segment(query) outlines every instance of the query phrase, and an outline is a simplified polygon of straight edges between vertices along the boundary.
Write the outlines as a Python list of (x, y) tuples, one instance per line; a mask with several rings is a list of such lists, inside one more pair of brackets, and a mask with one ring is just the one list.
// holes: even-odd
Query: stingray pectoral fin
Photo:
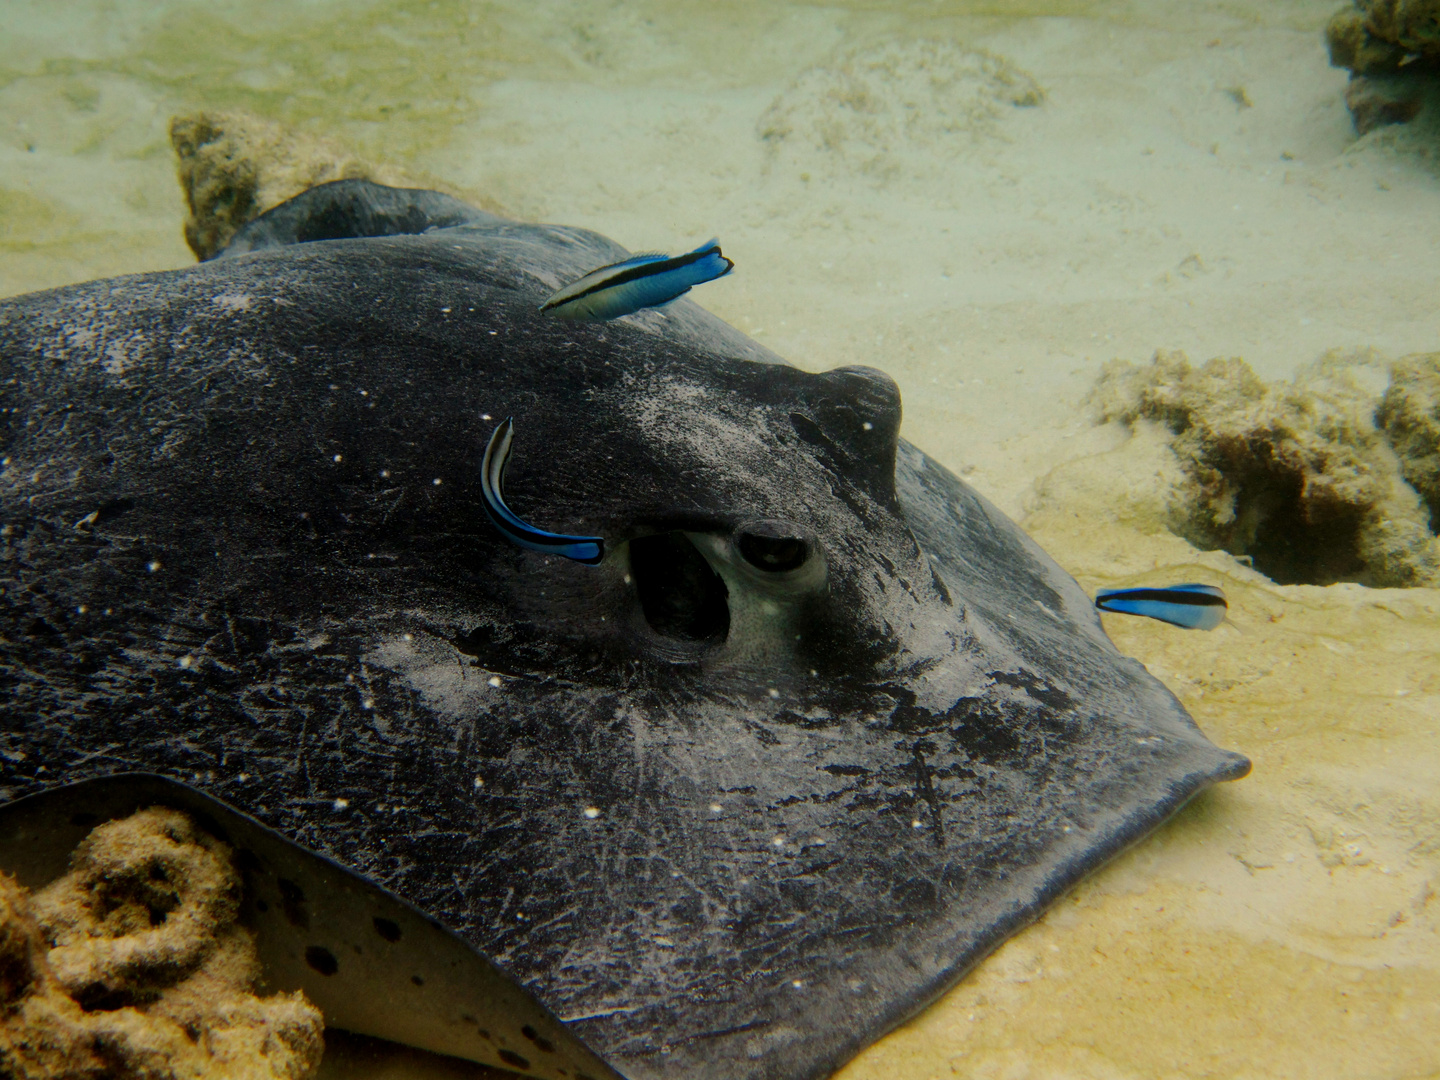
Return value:
[(520, 547), (548, 554), (560, 555), (586, 564), (598, 564), (604, 557), (604, 540), (600, 537), (560, 534), (542, 530), (530, 525), (508, 508), (503, 499), (503, 479), (513, 440), (513, 418), (506, 418), (492, 433), (482, 462), (482, 491), (487, 515), (498, 530), (513, 543)]
[(1163, 588), (1139, 588), (1098, 591), (1095, 601), (1096, 607), (1103, 611), (1144, 616), (1184, 628), (1208, 630), (1215, 629), (1225, 619), (1228, 607), (1224, 594), (1217, 587), (1196, 583), (1187, 583)]

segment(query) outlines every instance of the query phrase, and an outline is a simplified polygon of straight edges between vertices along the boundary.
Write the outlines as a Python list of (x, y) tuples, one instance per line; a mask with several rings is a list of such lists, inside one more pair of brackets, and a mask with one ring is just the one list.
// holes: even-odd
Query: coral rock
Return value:
[(199, 829), (185, 813), (152, 807), (95, 828), (72, 855), (70, 872), (32, 896), (0, 872), (0, 1075), (19, 1080), (306, 1080), (315, 1074), (323, 1051), (323, 1017), (299, 992), (260, 998), (251, 992), (260, 972), (253, 936), (237, 923), (241, 883), (229, 847)]
[(179, 177), (190, 212), (184, 227), (187, 243), (201, 261), (215, 257), (241, 227), (267, 210), (318, 184), (349, 178), (360, 178), (405, 187), (409, 179), (397, 170), (368, 164), (329, 140), (288, 130), (280, 125), (243, 112), (206, 112), (172, 118), (170, 139), (179, 159)]
[(1331, 63), (1353, 72), (1345, 96), (1357, 133), (1362, 135), (1378, 127), (1412, 120), (1423, 109), (1428, 91), (1434, 88), (1436, 68), (1440, 63), (1440, 0), (1354, 0), (1354, 4), (1334, 14), (1325, 30)]
[(1184, 479), (1169, 495), (1170, 528), (1197, 546), (1251, 557), (1255, 567), (1279, 583), (1327, 584), (1348, 579), (1375, 586), (1411, 586), (1440, 581), (1440, 551), (1417, 492), (1406, 481), (1399, 456), (1376, 421), (1377, 391), (1366, 382), (1367, 367), (1332, 355), (1302, 373), (1289, 385), (1268, 386), (1239, 358), (1217, 359), (1195, 368), (1180, 353), (1159, 353), (1148, 366), (1111, 364), (1092, 395), (1103, 421), (1153, 421), (1166, 427)]
[(1427, 505), (1430, 514), (1432, 531), (1440, 532), (1440, 352), (1404, 357), (1391, 367), (1391, 381), (1377, 412), (1377, 419), (1399, 456), (1404, 477), (1419, 493)]

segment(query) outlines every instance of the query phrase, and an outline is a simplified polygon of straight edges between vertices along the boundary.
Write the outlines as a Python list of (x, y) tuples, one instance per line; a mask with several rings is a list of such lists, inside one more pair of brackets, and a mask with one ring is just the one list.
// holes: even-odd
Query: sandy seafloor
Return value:
[[(1199, 579), (1226, 586), (1232, 620), (1211, 635), (1107, 616), (1111, 636), (1176, 691), (1211, 738), (1254, 759), (1253, 775), (1200, 797), (1152, 837), (1092, 877), (933, 1006), (842, 1070), (845, 1080), (1270, 1077), (1440, 1077), (1440, 591), (1276, 586), (1223, 553), (1199, 553), (1165, 530), (1145, 458), (1122, 428), (1094, 426), (1080, 402), (1103, 362), (1181, 348), (1194, 360), (1239, 354), (1267, 379), (1286, 377), (1327, 350), (1373, 350), (1381, 360), (1440, 348), (1440, 124), (1381, 129), (1357, 141), (1341, 99), (1346, 74), (1329, 67), (1320, 33), (1333, 3), (1207, 0), (1112, 2), (601, 2), (6, 0), (0, 6), (0, 295), (192, 263), (165, 125), (177, 111), (238, 107), (339, 139), (363, 155), (492, 199), (517, 217), (594, 227), (633, 249), (680, 249), (718, 233), (738, 271), (694, 294), (699, 302), (804, 368), (871, 363), (898, 378), (905, 400), (904, 434), (1011, 512), (1086, 587)], [(1002, 100), (1029, 75), (1045, 94), (1033, 108)]]

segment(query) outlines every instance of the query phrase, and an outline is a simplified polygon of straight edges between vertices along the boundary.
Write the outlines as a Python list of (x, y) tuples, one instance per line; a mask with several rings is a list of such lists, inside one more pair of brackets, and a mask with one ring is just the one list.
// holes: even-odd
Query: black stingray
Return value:
[[(348, 182), (316, 189), (254, 223), (222, 258), (185, 270), (96, 282), (0, 301), (3, 557), (0, 606), (0, 797), (17, 798), (64, 782), (140, 769), (182, 779), (382, 884), (462, 933), (631, 1078), (819, 1078), (925, 1004), (1086, 873), (1147, 832), (1208, 783), (1243, 775), (1247, 761), (1210, 744), (1167, 689), (1113, 647), (1079, 586), (994, 507), (901, 438), (898, 388), (871, 368), (803, 373), (686, 300), (609, 323), (576, 325), (536, 311), (556, 287), (626, 253), (593, 232), (504, 221), (439, 196)], [(482, 512), (480, 461), (495, 424), (513, 415), (516, 432), (505, 495), (516, 514), (558, 532), (605, 537), (606, 559), (596, 567), (512, 547)]]

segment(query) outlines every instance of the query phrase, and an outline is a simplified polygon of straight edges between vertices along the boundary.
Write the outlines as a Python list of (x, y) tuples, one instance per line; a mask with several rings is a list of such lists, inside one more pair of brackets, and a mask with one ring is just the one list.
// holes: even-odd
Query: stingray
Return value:
[[(443, 196), (347, 181), (314, 189), (251, 223), (220, 258), (188, 269), (93, 282), (0, 301), (3, 558), (0, 614), (0, 797), (20, 798), (75, 781), (143, 770), (184, 782), (398, 895), (492, 960), (630, 1080), (820, 1078), (922, 1007), (1082, 877), (1151, 830), (1208, 784), (1244, 775), (1247, 760), (1210, 744), (1171, 693), (1107, 639), (1088, 595), (996, 507), (903, 439), (897, 384), (872, 368), (800, 371), (686, 299), (609, 322), (575, 324), (537, 311), (559, 287), (628, 253), (594, 232), (499, 219)], [(557, 533), (605, 538), (595, 566), (514, 546), (486, 517), (480, 466), (492, 431), (514, 418), (504, 497), (516, 516)]]

